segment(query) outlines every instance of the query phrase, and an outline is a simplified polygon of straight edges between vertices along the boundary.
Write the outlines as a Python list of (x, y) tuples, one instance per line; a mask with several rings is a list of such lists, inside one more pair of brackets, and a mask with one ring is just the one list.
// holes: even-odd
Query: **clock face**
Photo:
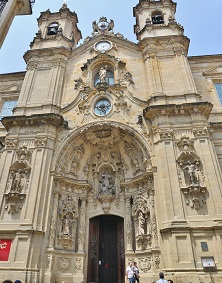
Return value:
[(99, 51), (103, 52), (111, 49), (111, 43), (108, 41), (101, 41), (97, 43), (96, 42), (95, 48), (98, 52)]
[(108, 99), (103, 98), (103, 99), (98, 100), (95, 105), (94, 108), (94, 113), (99, 116), (104, 116), (108, 114), (111, 110), (111, 104)]

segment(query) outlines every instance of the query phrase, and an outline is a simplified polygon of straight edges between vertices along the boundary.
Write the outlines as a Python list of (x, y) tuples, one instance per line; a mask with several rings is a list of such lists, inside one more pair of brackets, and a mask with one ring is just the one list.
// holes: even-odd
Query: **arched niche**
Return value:
[(150, 153), (151, 151), (146, 141), (142, 139), (141, 135), (129, 127), (118, 124), (105, 122), (103, 123), (91, 124), (80, 129), (69, 136), (69, 138), (60, 145), (55, 156), (54, 165), (55, 176), (62, 176), (77, 181), (86, 182), (92, 184), (98, 192), (99, 190), (99, 181), (106, 170), (103, 168), (107, 168), (109, 174), (119, 179), (119, 183), (139, 177), (151, 169)]
[(118, 83), (120, 71), (125, 69), (126, 63), (125, 63), (114, 56), (113, 56), (106, 54), (99, 54), (86, 62), (81, 68), (83, 75), (83, 77), (86, 77), (86, 83), (92, 87), (94, 87), (94, 79), (97, 74), (98, 74), (101, 67), (106, 66), (108, 71), (113, 72), (114, 76), (114, 83)]

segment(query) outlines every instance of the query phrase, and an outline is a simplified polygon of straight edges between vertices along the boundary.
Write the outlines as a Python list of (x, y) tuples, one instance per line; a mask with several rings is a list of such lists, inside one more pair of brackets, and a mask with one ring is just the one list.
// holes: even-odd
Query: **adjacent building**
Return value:
[(120, 283), (126, 281), (125, 270), (130, 260), (138, 262), (141, 283), (152, 282), (158, 279), (159, 272), (163, 271), (167, 279), (183, 283), (211, 282), (220, 283), (222, 279), (222, 152), (222, 55), (213, 55), (188, 57), (189, 40), (184, 34), (184, 28), (175, 20), (176, 4), (171, 0), (139, 0), (133, 10), (136, 21), (134, 28), (138, 43), (130, 42), (114, 29), (114, 21), (103, 16), (92, 24), (92, 36), (84, 39), (83, 44), (76, 46), (82, 37), (78, 25), (78, 14), (69, 10), (65, 3), (58, 12), (52, 13), (48, 10), (42, 13), (38, 19), (38, 31), (24, 57), (27, 64), (27, 72), (0, 75), (0, 106), (1, 112), (0, 147), (0, 280), (11, 279), (29, 283), (81, 283)]
[(16, 15), (28, 15), (32, 14), (32, 7), (35, 2), (35, 0), (24, 0), (20, 1), (16, 0), (0, 0), (0, 49), (2, 45), (10, 27)]

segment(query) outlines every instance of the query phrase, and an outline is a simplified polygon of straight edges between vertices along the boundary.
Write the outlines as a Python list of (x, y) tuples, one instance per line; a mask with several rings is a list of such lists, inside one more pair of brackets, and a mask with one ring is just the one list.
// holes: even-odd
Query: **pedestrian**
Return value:
[(161, 271), (159, 274), (159, 278), (161, 278), (157, 281), (155, 282), (157, 283), (169, 283), (164, 279), (164, 275)]
[(133, 263), (134, 262), (130, 261), (127, 268), (126, 269), (126, 275), (129, 281), (129, 283), (135, 283), (135, 281), (133, 269)]
[(173, 280), (170, 280), (169, 278), (168, 283), (173, 283)]
[(137, 281), (137, 283), (140, 283), (139, 279), (140, 277), (139, 273), (139, 269), (137, 265), (137, 262), (134, 262), (133, 270), (134, 272), (135, 281)]
[(14, 283), (22, 283), (21, 280), (15, 280)]
[(5, 280), (1, 283), (14, 283), (10, 280)]

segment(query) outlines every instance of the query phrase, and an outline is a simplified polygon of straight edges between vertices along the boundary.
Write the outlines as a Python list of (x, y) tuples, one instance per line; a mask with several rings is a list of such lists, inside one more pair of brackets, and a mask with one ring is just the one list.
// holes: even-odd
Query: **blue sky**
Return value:
[[(189, 37), (191, 41), (189, 52), (189, 56), (205, 55), (218, 54), (222, 54), (222, 41), (221, 22), (222, 0), (177, 0), (177, 7), (176, 20), (185, 27), (185, 35)], [(36, 20), (39, 16), (41, 11), (45, 11), (49, 8), (52, 12), (58, 11), (64, 1), (61, 0), (36, 0), (33, 10), (33, 14), (29, 16), (17, 16), (14, 21), (11, 27), (4, 43), (0, 51), (0, 73), (6, 73), (24, 71), (26, 66), (23, 57), (24, 53), (29, 49), (29, 45), (38, 29)], [(126, 39), (137, 42), (135, 34), (133, 32), (133, 26), (135, 23), (135, 19), (133, 16), (133, 8), (140, 0), (114, 0), (110, 1), (106, 0), (68, 0), (67, 4), (71, 11), (75, 11), (78, 16), (79, 22), (78, 26), (81, 31), (84, 38), (91, 35), (92, 29), (92, 22), (99, 19), (102, 16), (106, 16), (108, 20), (113, 19), (115, 23), (114, 32), (119, 32), (123, 34)]]

